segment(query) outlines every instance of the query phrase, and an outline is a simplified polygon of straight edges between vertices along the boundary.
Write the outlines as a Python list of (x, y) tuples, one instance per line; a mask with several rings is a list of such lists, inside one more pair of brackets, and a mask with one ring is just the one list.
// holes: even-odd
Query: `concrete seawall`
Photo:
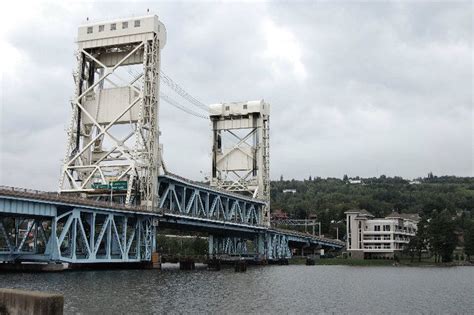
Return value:
[(36, 291), (27, 291), (12, 289), (0, 289), (0, 314), (11, 315), (36, 314), (43, 315), (49, 314), (54, 315), (63, 314), (64, 301), (64, 297), (60, 294), (49, 293)]

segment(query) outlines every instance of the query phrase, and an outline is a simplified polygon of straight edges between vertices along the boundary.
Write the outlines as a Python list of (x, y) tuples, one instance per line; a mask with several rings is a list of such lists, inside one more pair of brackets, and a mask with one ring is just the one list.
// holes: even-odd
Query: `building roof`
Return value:
[(418, 221), (420, 220), (420, 216), (418, 214), (400, 213), (399, 213), (395, 211), (389, 215), (384, 218), (397, 218), (409, 220)]
[(354, 210), (349, 210), (344, 213), (347, 214), (358, 214), (357, 218), (358, 217), (374, 217), (371, 213), (364, 209), (352, 209)]

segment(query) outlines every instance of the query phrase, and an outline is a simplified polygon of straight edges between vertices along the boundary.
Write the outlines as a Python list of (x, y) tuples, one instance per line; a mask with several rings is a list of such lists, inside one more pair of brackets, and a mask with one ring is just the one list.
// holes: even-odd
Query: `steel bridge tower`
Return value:
[(158, 115), (159, 107), (159, 75), (161, 58), (160, 53), (166, 42), (166, 29), (155, 15), (81, 25), (78, 30), (77, 70), (74, 72), (75, 92), (72, 102), (72, 112), (71, 123), (67, 133), (68, 142), (59, 187), (61, 193), (74, 193), (99, 200), (107, 200), (144, 206), (150, 209), (156, 207), (158, 200), (158, 177), (162, 164), (160, 156)]
[(270, 226), (270, 186), (269, 153), (269, 121), (270, 105), (261, 100), (256, 101), (215, 104), (210, 106), (210, 116), (213, 132), (211, 185), (229, 191), (241, 193), (264, 200), (266, 204), (261, 213), (263, 224)]

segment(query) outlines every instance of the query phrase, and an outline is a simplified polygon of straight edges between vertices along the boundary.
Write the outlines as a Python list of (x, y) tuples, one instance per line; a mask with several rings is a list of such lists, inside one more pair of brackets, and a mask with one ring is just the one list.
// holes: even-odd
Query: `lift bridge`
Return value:
[(275, 229), (270, 226), (269, 151), (269, 105), (263, 101), (229, 103), (204, 106), (181, 89), (176, 89), (180, 95), (209, 111), (213, 131), (212, 158), (212, 173), (208, 184), (189, 180), (167, 171), (163, 159), (159, 125), (159, 98), (174, 105), (173, 100), (160, 92), (160, 79), (171, 86), (177, 87), (172, 80), (160, 71), (161, 49), (166, 45), (166, 29), (156, 15), (87, 24), (79, 27), (78, 34), (77, 67), (74, 73), (75, 91), (71, 104), (72, 114), (67, 136), (67, 147), (61, 174), (58, 192), (47, 192), (0, 186), (0, 262), (64, 262), (77, 265), (104, 263), (150, 263), (157, 249), (156, 238), (158, 228), (203, 233), (209, 236), (209, 255), (220, 258), (235, 257), (260, 261), (276, 261), (291, 258), (293, 248), (307, 247), (341, 249), (344, 244), (338, 241), (298, 232)]

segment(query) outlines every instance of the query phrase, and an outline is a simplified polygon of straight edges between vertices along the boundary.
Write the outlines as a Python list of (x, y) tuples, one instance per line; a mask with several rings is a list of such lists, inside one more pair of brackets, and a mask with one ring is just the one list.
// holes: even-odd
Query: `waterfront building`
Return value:
[(410, 239), (416, 234), (419, 217), (417, 214), (402, 214), (395, 212), (384, 218), (375, 218), (372, 214), (365, 210), (351, 210), (346, 212), (347, 225), (346, 223), (347, 233), (346, 247), (351, 257), (358, 258), (392, 258), (403, 250), (408, 244)]
[(288, 214), (284, 211), (281, 209), (277, 209), (271, 212), (271, 219), (274, 220), (285, 220), (289, 219)]

